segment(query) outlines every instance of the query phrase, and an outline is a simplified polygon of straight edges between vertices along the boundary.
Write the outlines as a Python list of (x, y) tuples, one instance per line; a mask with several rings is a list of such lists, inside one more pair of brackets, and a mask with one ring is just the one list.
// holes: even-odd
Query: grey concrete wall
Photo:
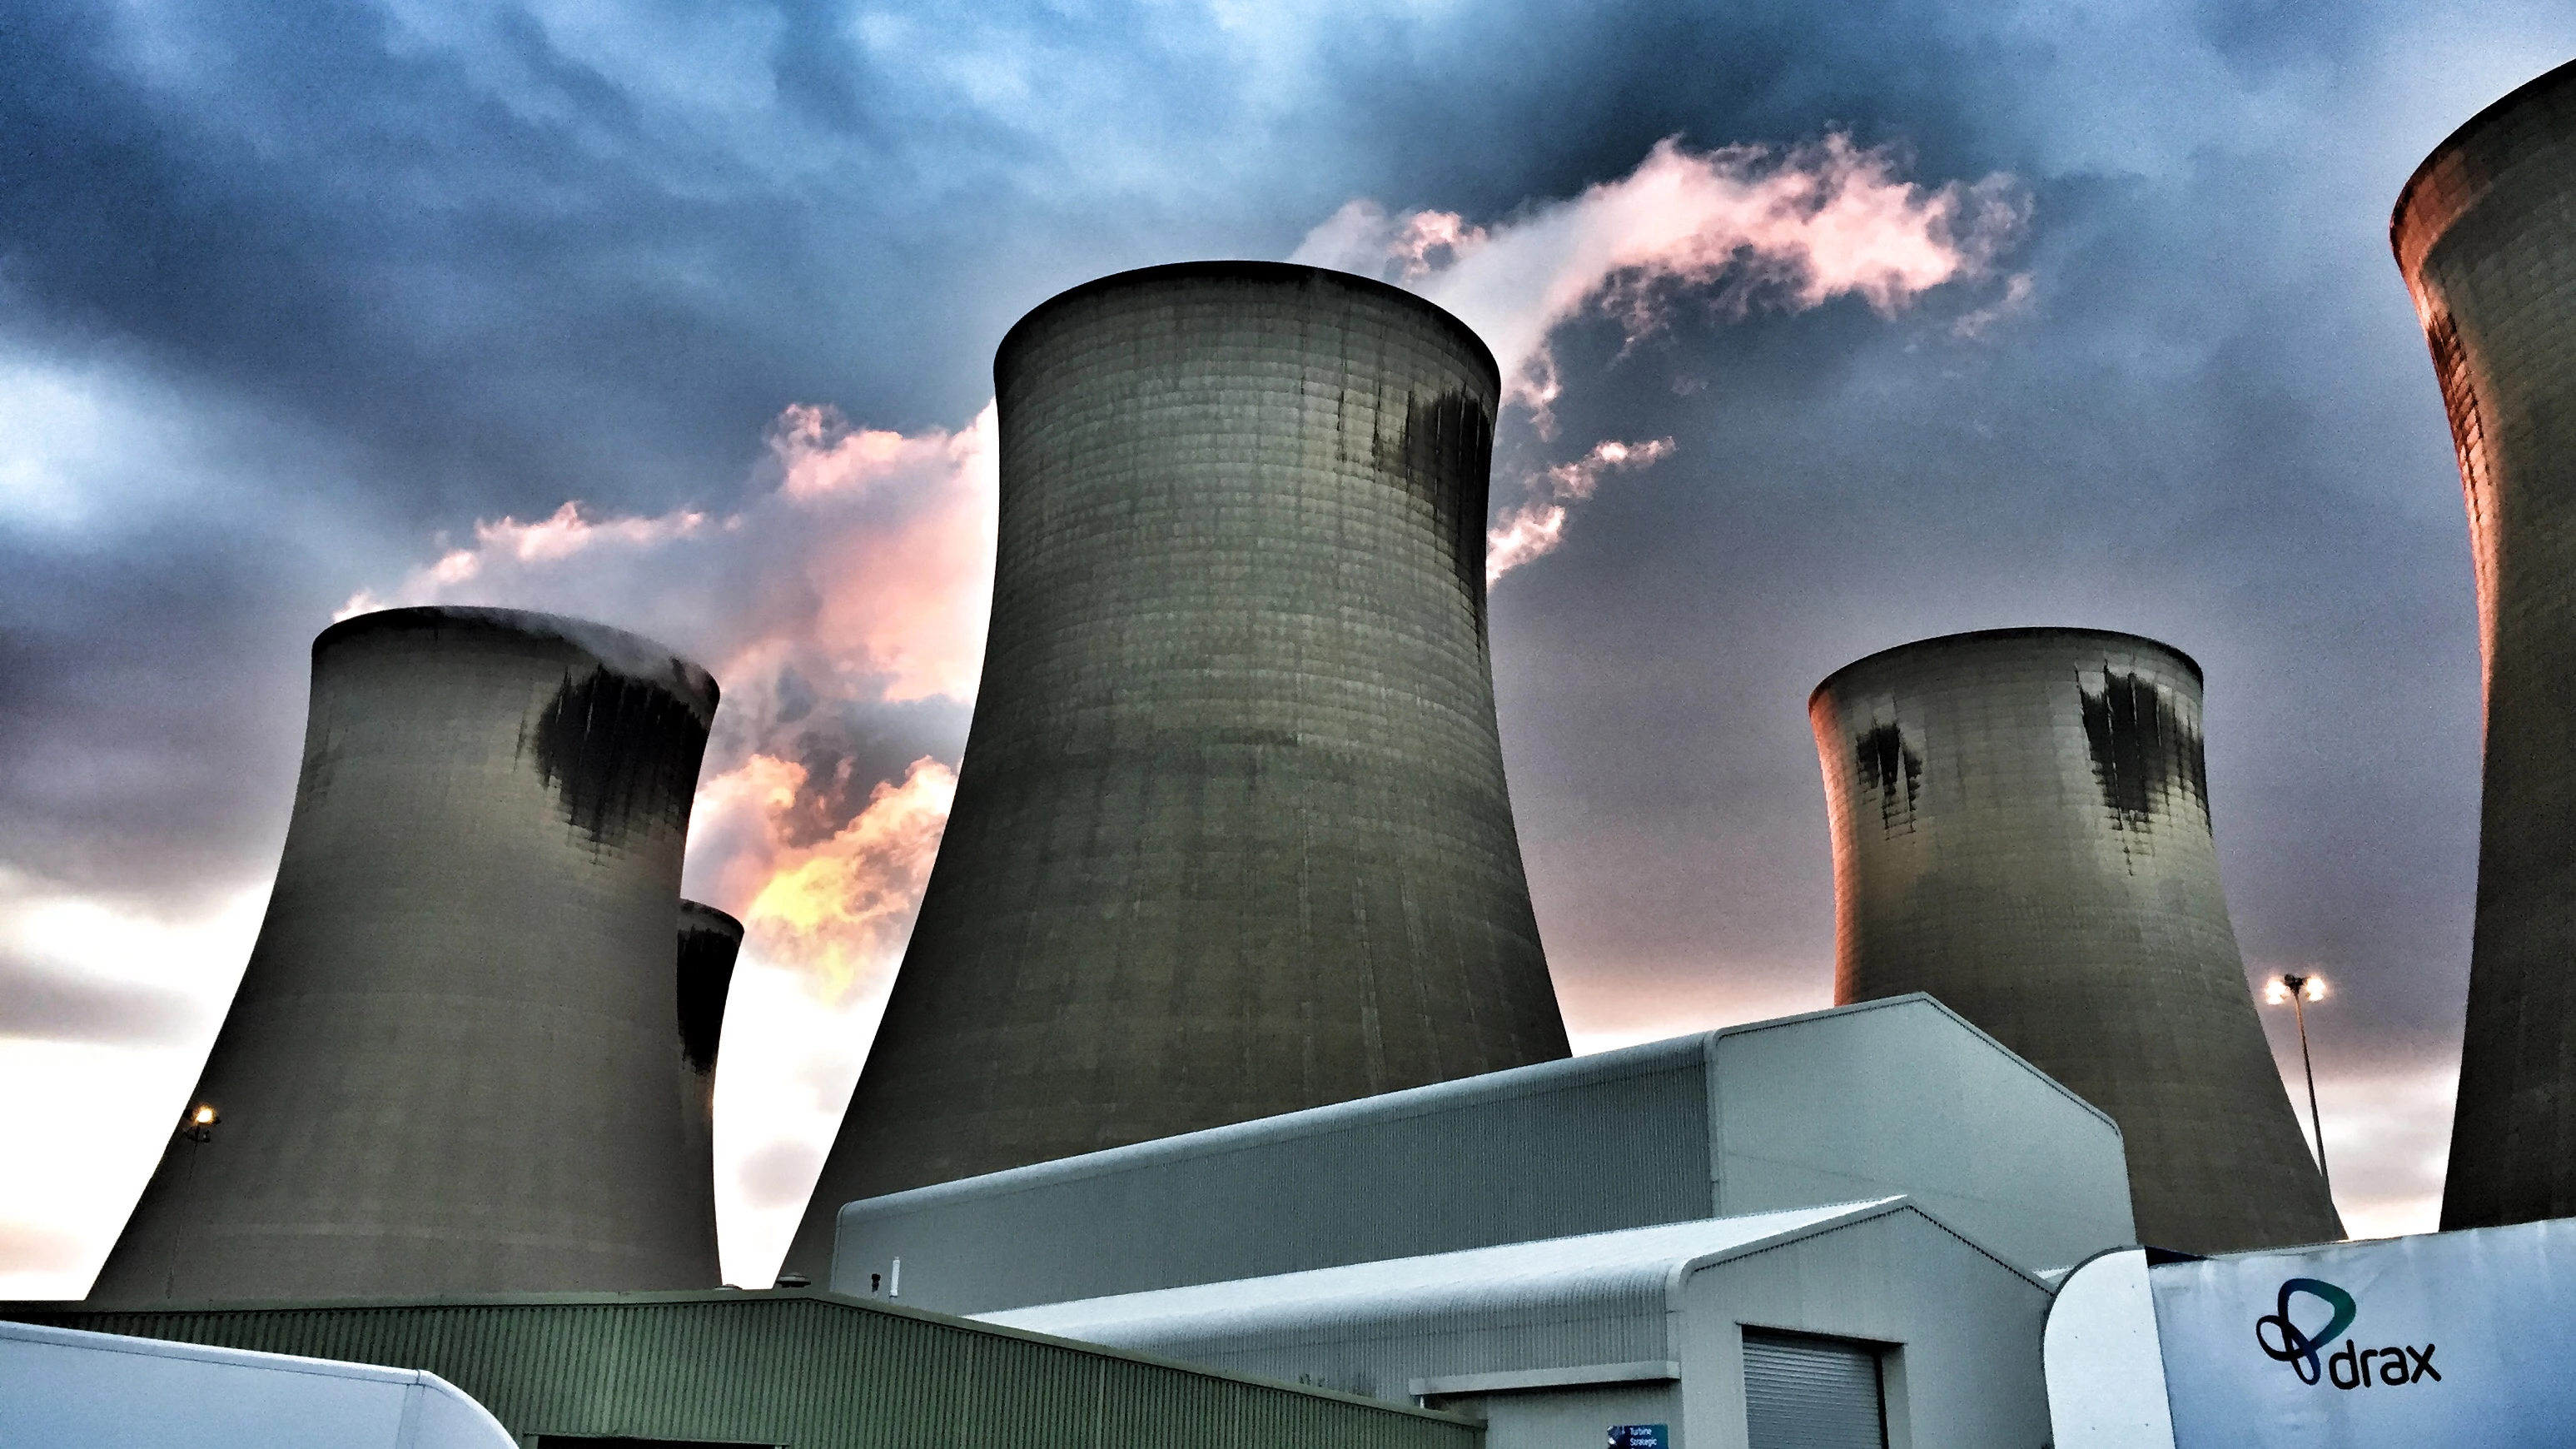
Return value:
[(2474, 117), (2430, 155), (2399, 197), (2391, 238), (2427, 336), (2462, 469), (2481, 619), (2486, 681), (2482, 834), (2467, 1024), (2441, 1226), (2467, 1228), (2576, 1215), (2576, 902), (2576, 713), (2569, 708), (2569, 681), (2576, 676), (2576, 62), (2540, 77)]
[(901, 1257), (903, 1302), (940, 1311), (978, 1312), (1743, 1213), (1909, 1193), (2025, 1268), (2061, 1267), (2134, 1238), (2119, 1133), (2109, 1120), (1935, 1002), (1917, 998), (1801, 1016), (1400, 1092), (864, 1201), (844, 1208), (830, 1282), (836, 1291), (864, 1297)]
[(2339, 1238), (2342, 1231), (2271, 1059), (2228, 919), (2216, 862), (2203, 760), (2200, 670), (2178, 651), (2138, 636), (2070, 629), (2025, 629), (1953, 636), (1907, 645), (1845, 666), (1816, 689), (1810, 708), (1826, 786), (1836, 872), (1838, 1002), (1927, 991), (2118, 1121), (2125, 1139), (2137, 1231), (2146, 1242), (2200, 1253)]
[(729, 989), (745, 930), (739, 919), (696, 901), (681, 900), (678, 911), (676, 992), (678, 1015), (677, 1055), (679, 1103), (688, 1164), (688, 1211), (703, 1221), (703, 1234), (709, 1242), (717, 1241), (717, 1214), (714, 1190), (713, 1109), (720, 1040)]
[(207, 1142), (174, 1137), (93, 1289), (92, 1301), (276, 1299), (714, 1286), (718, 1274), (711, 1220), (690, 1206), (704, 1193), (672, 1094), (679, 1039), (674, 939), (682, 841), (717, 689), (705, 672), (636, 637), (573, 621), (489, 609), (406, 609), (356, 616), (318, 637), (302, 775), (273, 895), (247, 970), (193, 1096), (222, 1114)]
[(1401, 289), (1316, 268), (1229, 261), (1123, 273), (1062, 294), (1021, 319), (996, 357), (1002, 484), (995, 596), (984, 673), (954, 807), (888, 1009), (786, 1266), (820, 1277), (841, 1203), (909, 1188), (1566, 1055), (1567, 1044), (1538, 940), (1503, 778), (1485, 637), (1484, 533), (1497, 374), (1487, 350), (1460, 322)]

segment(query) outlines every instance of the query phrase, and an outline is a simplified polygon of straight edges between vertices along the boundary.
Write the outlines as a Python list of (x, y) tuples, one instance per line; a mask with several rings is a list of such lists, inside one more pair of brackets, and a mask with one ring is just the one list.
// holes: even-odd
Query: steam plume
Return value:
[[(1698, 153), (1666, 138), (1628, 175), (1487, 228), (1448, 211), (1389, 212), (1375, 200), (1354, 199), (1307, 235), (1292, 259), (1372, 275), (1410, 287), (1461, 317), (1490, 345), (1503, 374), (1506, 402), (1527, 410), (1543, 439), (1554, 435), (1553, 405), (1563, 387), (1547, 338), (1558, 326), (1594, 312), (1616, 317), (1632, 342), (1657, 330), (1677, 293), (1697, 291), (1737, 314), (1756, 305), (1802, 310), (1855, 295), (1883, 315), (1894, 315), (1931, 287), (1984, 274), (2027, 223), (2028, 202), (2017, 182), (2003, 175), (1928, 189), (1902, 179), (1892, 148), (1860, 149), (1842, 134), (1786, 150), (1749, 144)], [(1553, 469), (1526, 479), (1526, 501), (1507, 509), (1489, 540), (1489, 577), (1553, 550), (1562, 537), (1568, 504), (1586, 497), (1606, 467), (1644, 466), (1669, 451), (1669, 442), (1649, 454), (1632, 444), (1615, 462), (1587, 454), (1591, 469), (1579, 490), (1569, 491)], [(2027, 281), (2004, 306), (2019, 305)]]

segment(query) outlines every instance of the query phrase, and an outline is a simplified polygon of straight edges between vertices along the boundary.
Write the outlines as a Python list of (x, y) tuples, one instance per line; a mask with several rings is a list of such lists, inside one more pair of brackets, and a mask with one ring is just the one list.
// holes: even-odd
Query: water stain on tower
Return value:
[(1491, 400), (1458, 388), (1430, 394), (1408, 393), (1404, 424), (1392, 447), (1381, 446), (1378, 463), (1433, 514), (1433, 538), (1445, 546), (1463, 598), (1475, 609), (1481, 634), (1485, 608), (1485, 540), (1494, 422)]
[(599, 670), (577, 675), (569, 673), (522, 740), (545, 783), (555, 790), (567, 821), (597, 845), (620, 846), (636, 831), (654, 826), (685, 829), (704, 745), (705, 728), (688, 706), (659, 683)]
[(1922, 755), (1906, 742), (1901, 725), (1891, 721), (1876, 724), (1854, 737), (1854, 750), (1863, 792), (1877, 799), (1882, 828), (1890, 833), (1911, 827), (1921, 786)]
[(2094, 775), (2117, 830), (2145, 831), (2160, 815), (2171, 816), (2178, 802), (2187, 801), (2198, 809), (2200, 825), (2207, 825), (2207, 789), (2202, 735), (2195, 723), (2180, 709), (2174, 696), (2151, 679), (2105, 666), (2099, 688), (2080, 689), (2081, 715)]

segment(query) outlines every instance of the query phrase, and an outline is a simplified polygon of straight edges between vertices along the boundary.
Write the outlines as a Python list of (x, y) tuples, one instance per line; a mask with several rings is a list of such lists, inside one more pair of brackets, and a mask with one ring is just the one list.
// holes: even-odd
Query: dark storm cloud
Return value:
[(67, 884), (114, 893), (168, 893), (182, 899), (202, 885), (236, 883), (267, 868), (254, 858), (282, 836), (299, 744), (306, 620), (316, 602), (264, 575), (271, 540), (183, 525), (137, 530), (106, 551), (0, 542), (0, 826), (6, 862)]

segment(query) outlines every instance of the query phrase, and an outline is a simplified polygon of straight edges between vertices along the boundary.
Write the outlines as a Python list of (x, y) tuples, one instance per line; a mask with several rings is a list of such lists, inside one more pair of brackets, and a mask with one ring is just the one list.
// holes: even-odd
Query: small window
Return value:
[(1747, 1328), (1743, 1334), (1749, 1449), (1887, 1449), (1878, 1347), (1867, 1343)]

